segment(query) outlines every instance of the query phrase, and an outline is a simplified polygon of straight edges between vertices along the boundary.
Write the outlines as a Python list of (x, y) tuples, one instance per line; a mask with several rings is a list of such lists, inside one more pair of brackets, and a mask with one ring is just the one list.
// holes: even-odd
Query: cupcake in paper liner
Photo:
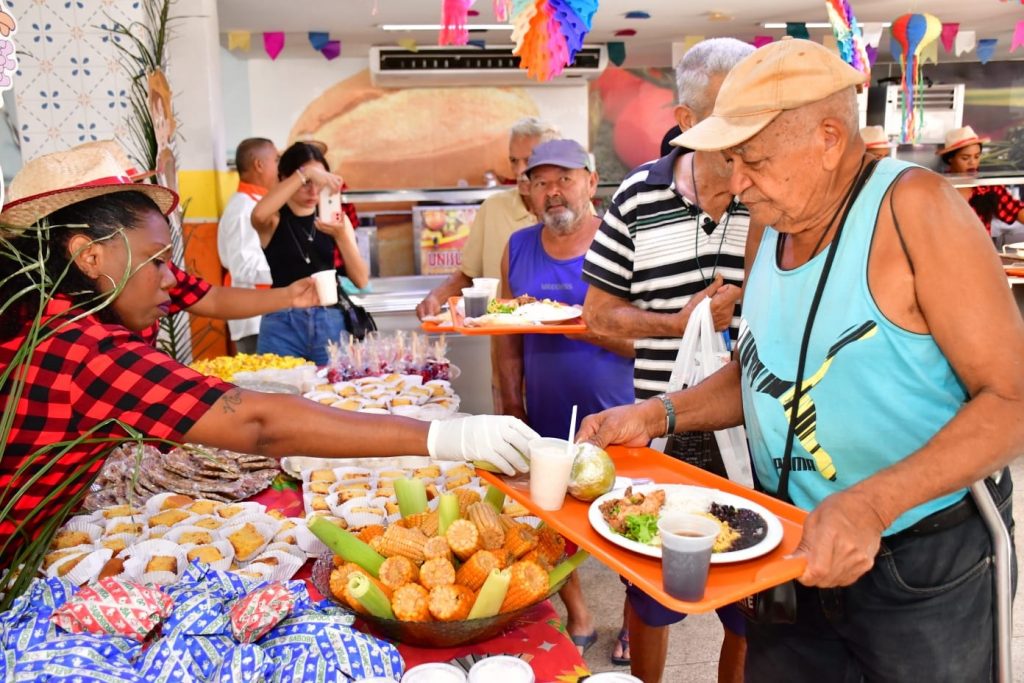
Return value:
[(306, 553), (295, 544), (286, 543), (278, 541), (272, 541), (263, 552), (276, 551), (283, 552), (299, 559), (305, 563)]
[(305, 520), (301, 518), (286, 518), (280, 522), (279, 530), (275, 535), (273, 542), (281, 542), (295, 545), (297, 541), (296, 534), (296, 529), (300, 526), (305, 526)]
[(133, 547), (130, 557), (124, 563), (124, 573), (133, 580), (148, 585), (164, 585), (176, 583), (188, 563), (185, 549), (176, 543), (162, 538), (147, 540)]
[(165, 492), (154, 495), (145, 503), (145, 511), (152, 515), (164, 511), (174, 509), (183, 509), (187, 508), (194, 503), (194, 499), (187, 495), (171, 492)]
[(333, 481), (308, 481), (310, 482), (303, 482), (302, 489), (304, 495), (309, 493), (321, 495), (326, 495), (331, 492), (332, 487), (337, 483)]
[(315, 558), (328, 552), (328, 547), (308, 529), (305, 523), (295, 528), (295, 536), (296, 546), (304, 552), (309, 558)]
[(422, 375), (414, 374), (403, 374), (401, 376), (404, 386), (407, 390), (413, 387), (421, 387), (424, 381)]
[(197, 499), (186, 509), (189, 511), (201, 516), (216, 515), (218, 510), (225, 506), (223, 502), (206, 499)]
[(230, 521), (215, 515), (204, 515), (196, 518), (190, 522), (190, 526), (193, 526), (214, 531), (218, 531), (229, 523)]
[(381, 408), (361, 408), (358, 412), (365, 414), (386, 415), (391, 414), (389, 410)]
[(57, 550), (51, 549), (44, 555), (40, 570), (48, 576), (51, 576), (50, 569), (56, 565), (72, 557), (83, 557), (97, 549), (96, 545), (90, 543)]
[(104, 534), (104, 529), (98, 525), (87, 521), (79, 517), (68, 520), (52, 539), (50, 546), (50, 550), (59, 550), (84, 545), (94, 545), (99, 538)]
[(338, 395), (332, 390), (324, 390), (319, 389), (306, 393), (302, 396), (307, 399), (321, 404), (330, 406), (338, 400)]
[(131, 534), (115, 534), (101, 537), (98, 542), (99, 547), (111, 550), (114, 556), (127, 555), (131, 547), (145, 539), (141, 535)]
[(154, 529), (158, 527), (172, 527), (187, 524), (201, 516), (186, 509), (173, 508), (153, 513), (147, 513), (145, 517), (146, 525), (149, 529)]
[(170, 529), (164, 534), (163, 538), (185, 547), (195, 545), (204, 545), (211, 544), (222, 539), (218, 531), (203, 528), (191, 525), (183, 525)]
[(365, 483), (370, 481), (374, 476), (374, 470), (365, 467), (349, 466), (339, 467), (334, 469), (337, 479), (337, 484), (340, 485), (346, 483)]
[(342, 381), (332, 385), (332, 390), (335, 395), (344, 398), (348, 398), (359, 395), (359, 387), (353, 382)]
[(336, 397), (335, 401), (330, 404), (330, 407), (342, 410), (353, 411), (359, 411), (367, 404), (367, 400), (365, 398), (358, 396), (353, 396), (351, 397), (342, 399)]
[(265, 513), (247, 513), (228, 520), (227, 526), (233, 527), (245, 523), (257, 523), (261, 525), (265, 525), (272, 529), (272, 537), (281, 528), (282, 520)]
[(306, 561), (304, 554), (300, 559), (291, 553), (280, 550), (267, 549), (258, 556), (247, 563), (246, 569), (252, 570), (261, 566), (268, 566), (271, 570), (265, 577), (267, 581), (285, 581), (291, 579)]
[(332, 491), (332, 495), (334, 499), (331, 505), (341, 505), (353, 499), (361, 498), (370, 496), (372, 491), (376, 490), (376, 483), (369, 481), (364, 482), (340, 482), (333, 487)]
[(231, 525), (222, 529), (222, 537), (232, 545), (235, 555), (235, 561), (240, 564), (247, 562), (263, 551), (275, 536), (277, 529), (277, 525), (258, 521), (244, 521), (240, 523)]
[(113, 554), (109, 549), (97, 549), (79, 559), (73, 558), (58, 564), (50, 569), (56, 571), (56, 576), (60, 576), (76, 586), (80, 586), (96, 579)]
[(119, 517), (107, 519), (101, 534), (108, 536), (112, 536), (124, 534), (129, 534), (138, 536), (142, 536), (148, 531), (145, 518), (140, 516), (132, 517)]
[(374, 524), (381, 524), (386, 518), (387, 514), (384, 506), (374, 506), (369, 498), (356, 498), (345, 503), (335, 510), (335, 515), (345, 520), (350, 529), (359, 529)]
[(329, 512), (339, 505), (337, 494), (333, 493), (323, 494), (325, 495), (311, 493), (303, 496), (304, 508), (307, 512)]
[(431, 395), (434, 397), (438, 397), (453, 396), (454, 394), (450, 381), (444, 380), (431, 380), (424, 383), (423, 386), (431, 391)]
[(396, 405), (392, 403), (389, 408), (390, 411), (393, 415), (415, 419), (421, 419), (422, 409), (420, 405)]
[(227, 571), (234, 560), (234, 549), (230, 542), (222, 540), (218, 540), (208, 544), (183, 546), (186, 552), (186, 559), (189, 563), (198, 562), (208, 565), (213, 569), (219, 571)]
[(243, 502), (226, 504), (216, 511), (216, 515), (221, 518), (227, 520), (233, 520), (240, 515), (252, 513), (257, 513), (261, 514), (266, 512), (266, 506), (259, 503), (248, 501), (250, 502)]

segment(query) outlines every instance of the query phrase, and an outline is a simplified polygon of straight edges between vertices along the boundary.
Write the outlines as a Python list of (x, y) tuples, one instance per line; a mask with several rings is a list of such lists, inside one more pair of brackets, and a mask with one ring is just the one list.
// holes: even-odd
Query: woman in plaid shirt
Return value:
[[(991, 224), (994, 217), (1005, 223), (1024, 222), (1024, 202), (1015, 199), (1005, 187), (993, 185), (958, 188), (960, 193), (969, 203), (983, 224), (987, 232), (991, 233)], [(972, 175), (978, 173), (983, 145), (991, 140), (986, 137), (979, 137), (969, 125), (949, 132), (945, 135), (945, 145), (936, 152), (949, 167), (950, 174)]]
[[(79, 444), (66, 452), (49, 447), (87, 435), (98, 438), (128, 438), (130, 429), (152, 439), (197, 443), (242, 452), (281, 456), (298, 453), (328, 457), (427, 454), (445, 460), (483, 459), (510, 474), (528, 469), (522, 454), (536, 434), (520, 421), (511, 417), (477, 416), (427, 424), (413, 419), (342, 412), (299, 397), (249, 392), (191, 370), (150, 346), (138, 335), (171, 310), (169, 291), (177, 281), (166, 260), (171, 246), (167, 215), (179, 203), (175, 192), (157, 185), (132, 183), (110, 154), (100, 150), (73, 150), (30, 160), (14, 180), (0, 219), (0, 300), (6, 308), (0, 317), (0, 367), (14, 370), (0, 385), (5, 413), (14, 419), (5, 443), (0, 443), (0, 510), (11, 505), (8, 514), (0, 513), (0, 567), (9, 566), (19, 547), (32, 538), (54, 532), (84, 491), (112, 443)], [(18, 356), (31, 346), (32, 322), (39, 316), (41, 323), (36, 346), (27, 360)], [(46, 499), (57, 484), (75, 479), (77, 483), (58, 500)], [(45, 253), (45, 277), (27, 264), (35, 263)], [(54, 286), (53, 295), (40, 307), (42, 289)], [(14, 396), (15, 378), (25, 382)]]

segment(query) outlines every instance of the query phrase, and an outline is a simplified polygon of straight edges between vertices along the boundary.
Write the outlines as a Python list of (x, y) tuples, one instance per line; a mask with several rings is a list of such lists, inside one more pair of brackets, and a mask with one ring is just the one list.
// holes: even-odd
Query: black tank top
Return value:
[[(279, 211), (279, 223), (269, 243), (263, 248), (271, 273), (274, 287), (285, 287), (298, 280), (318, 272), (334, 268), (336, 248), (334, 241), (331, 237), (317, 230), (314, 225), (315, 213), (308, 216), (296, 216), (286, 203)], [(335, 268), (340, 276), (345, 274), (344, 266)]]

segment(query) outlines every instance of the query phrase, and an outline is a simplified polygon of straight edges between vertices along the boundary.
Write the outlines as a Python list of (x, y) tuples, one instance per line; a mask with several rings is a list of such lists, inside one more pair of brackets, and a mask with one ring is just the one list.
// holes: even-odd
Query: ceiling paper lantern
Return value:
[(589, 32), (598, 4), (597, 0), (513, 0), (512, 37), (515, 47), (512, 52), (520, 57), (520, 66), (525, 69), (531, 78), (546, 81), (558, 75), (575, 60), (575, 55), (582, 46), (585, 35)]
[(842, 59), (855, 68), (865, 74), (866, 80), (870, 79), (871, 64), (866, 51), (867, 42), (848, 0), (827, 0), (825, 4), (839, 52)]
[(924, 47), (936, 41), (941, 34), (942, 24), (934, 15), (914, 13), (902, 15), (893, 21), (891, 29), (894, 46), (894, 56), (898, 56), (902, 72), (901, 91), (903, 96), (902, 107), (901, 143), (915, 143), (920, 135), (923, 113), (923, 107), (920, 101), (922, 87), (921, 70), (921, 57)]

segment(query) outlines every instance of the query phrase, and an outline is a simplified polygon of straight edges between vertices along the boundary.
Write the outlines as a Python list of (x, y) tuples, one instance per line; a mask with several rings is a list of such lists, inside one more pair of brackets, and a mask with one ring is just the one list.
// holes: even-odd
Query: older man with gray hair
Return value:
[(993, 543), (966, 486), (984, 478), (1008, 526), (1012, 523), (1010, 475), (1004, 468), (1024, 447), (1024, 326), (985, 231), (971, 209), (944, 178), (908, 163), (869, 157), (859, 133), (855, 91), (865, 76), (815, 42), (785, 39), (762, 48), (735, 67), (722, 85), (712, 116), (681, 136), (682, 145), (721, 152), (731, 167), (731, 186), (766, 228), (748, 278), (737, 359), (698, 386), (670, 395), (670, 406), (654, 400), (601, 413), (583, 424), (580, 437), (602, 443), (640, 444), (665, 432), (667, 407), (677, 416), (676, 429), (714, 429), (745, 423), (759, 484), (768, 492), (809, 511), (798, 553), (807, 561), (795, 590), (793, 623), (755, 623), (748, 628), (747, 681), (985, 681), (993, 679)]
[[(738, 320), (735, 316), (743, 282), (745, 257), (751, 223), (747, 209), (735, 200), (728, 183), (729, 170), (720, 154), (677, 149), (632, 171), (618, 189), (586, 257), (583, 279), (590, 284), (584, 307), (584, 319), (595, 334), (635, 339), (634, 394), (637, 401), (666, 393), (690, 313), (703, 298), (711, 297), (716, 330), (729, 330), (735, 340)], [(721, 84), (731, 68), (755, 49), (747, 43), (731, 38), (717, 38), (699, 42), (684, 55), (677, 67), (679, 104), (674, 111), (681, 130), (686, 131), (710, 114)], [(631, 585), (627, 587), (627, 619), (631, 636), (633, 673), (648, 682), (659, 680), (667, 646), (668, 626), (686, 616), (663, 608)], [(719, 672), (721, 681), (742, 681), (744, 619), (733, 606), (719, 611), (725, 630)], [(667, 444), (666, 452), (716, 473), (726, 473), (713, 436), (691, 434), (678, 436)]]

